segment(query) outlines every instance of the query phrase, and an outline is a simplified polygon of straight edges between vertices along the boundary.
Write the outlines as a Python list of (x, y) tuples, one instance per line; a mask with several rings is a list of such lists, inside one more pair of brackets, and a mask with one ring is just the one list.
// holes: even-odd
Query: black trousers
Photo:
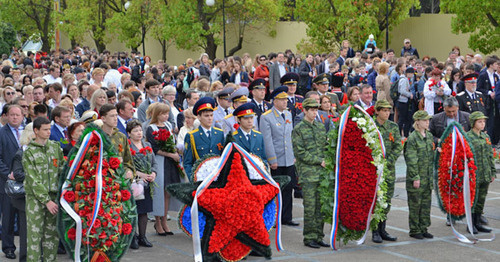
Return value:
[(281, 189), (282, 195), (282, 223), (288, 222), (292, 220), (292, 214), (293, 198), (292, 191), (294, 186), (297, 182), (296, 174), (294, 165), (286, 167), (279, 167), (273, 171), (271, 168), (271, 174), (274, 178), (274, 176), (288, 176), (291, 178), (291, 182)]
[(11, 199), (8, 195), (4, 194), (0, 194), (2, 211), (2, 230), (1, 234), (2, 244), (2, 250), (5, 254), (8, 251), (15, 251), (16, 247), (14, 243), (14, 232), (15, 214), (16, 210), (14, 208), (11, 203)]
[(12, 206), (17, 210), (18, 214), (18, 222), (19, 236), (20, 238), (19, 243), (20, 241), (19, 260), (21, 262), (26, 261), (27, 251), (27, 227), (26, 218), (25, 207), (26, 203), (25, 202), (25, 198), (21, 198), (23, 199), (11, 199)]
[(404, 137), (408, 137), (411, 127), (412, 122), (412, 118), (410, 108), (410, 104), (408, 103), (399, 102), (397, 103), (398, 115), (398, 124), (400, 132), (403, 131), (404, 135)]

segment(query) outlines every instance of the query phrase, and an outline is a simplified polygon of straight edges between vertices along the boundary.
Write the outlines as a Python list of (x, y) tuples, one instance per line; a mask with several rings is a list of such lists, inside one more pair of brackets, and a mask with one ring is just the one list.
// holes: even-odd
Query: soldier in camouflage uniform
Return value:
[[(386, 151), (387, 169), (388, 170), (386, 179), (387, 187), (387, 193), (384, 200), (387, 202), (388, 206), (385, 210), (386, 216), (389, 212), (391, 207), (391, 200), (394, 194), (395, 180), (395, 164), (402, 151), (402, 148), (400, 131), (397, 124), (389, 120), (389, 115), (390, 117), (392, 107), (388, 101), (384, 100), (378, 100), (375, 105), (376, 117), (375, 122), (382, 135)], [(386, 220), (379, 222), (378, 229), (373, 232), (372, 241), (376, 243), (382, 243), (383, 240), (390, 241), (396, 241), (397, 239), (386, 232), (385, 228), (386, 226)]]
[(404, 146), (404, 155), (407, 167), (406, 182), (406, 187), (408, 199), (410, 236), (417, 239), (430, 238), (434, 236), (426, 231), (431, 223), (430, 217), (433, 169), (434, 143), (433, 135), (428, 131), (429, 125), (429, 119), (432, 118), (426, 111), (420, 110), (413, 115), (415, 131), (410, 134)]
[(58, 246), (57, 219), (56, 215), (58, 211), (57, 196), (58, 191), (59, 173), (64, 161), (62, 149), (58, 143), (49, 140), (51, 127), (48, 119), (40, 117), (34, 120), (33, 126), (36, 137), (28, 146), (23, 155), (22, 163), (26, 174), (24, 183), (26, 194), (27, 243), (27, 261), (56, 261), (57, 251)]
[(305, 245), (312, 248), (329, 247), (323, 240), (324, 235), (323, 230), (323, 219), (321, 213), (321, 208), (319, 188), (321, 172), (326, 172), (325, 165), (324, 154), (327, 143), (326, 129), (322, 123), (315, 121), (318, 109), (320, 105), (314, 98), (308, 98), (303, 101), (304, 119), (292, 130), (292, 138), (294, 154), (296, 158), (296, 164), (298, 173), (299, 181), (302, 186), (304, 211), (304, 216), (303, 241)]
[(489, 185), (496, 177), (496, 170), (493, 158), (493, 151), (491, 145), (490, 138), (486, 133), (482, 132), (486, 124), (487, 117), (480, 111), (476, 111), (470, 115), (469, 119), (472, 129), (467, 134), (473, 147), (475, 156), (475, 161), (477, 168), (476, 174), (477, 176), (476, 182), (477, 190), (476, 198), (477, 196), (476, 204), (472, 213), (473, 219), (474, 231), (486, 232), (487, 233), (491, 232), (491, 229), (483, 226), (480, 222), (480, 217), (483, 211)]

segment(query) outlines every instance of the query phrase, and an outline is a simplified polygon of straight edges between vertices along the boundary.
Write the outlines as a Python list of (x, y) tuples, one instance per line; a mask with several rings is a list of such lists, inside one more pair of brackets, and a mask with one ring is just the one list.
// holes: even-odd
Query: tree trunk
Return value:
[(98, 53), (102, 53), (106, 48), (106, 45), (102, 40), (98, 39), (94, 39), (95, 44), (98, 51)]
[(73, 37), (71, 40), (70, 38), (71, 45), (71, 49), (74, 49), (76, 47), (77, 43), (75, 39)]
[(243, 37), (243, 35), (240, 35), (238, 39), (238, 42), (236, 46), (231, 49), (230, 50), (228, 54), (228, 56), (232, 56), (238, 51), (242, 49)]
[(40, 40), (41, 38), (42, 44), (42, 51), (45, 52), (49, 53), (50, 51), (50, 41), (48, 35), (41, 35)]
[(136, 47), (131, 47), (132, 51), (137, 53), (138, 51), (138, 46), (134, 46)]
[(217, 46), (215, 42), (215, 38), (214, 38), (213, 34), (211, 34), (206, 36), (206, 44), (205, 51), (208, 55), (211, 60), (214, 60), (216, 57)]
[(166, 40), (164, 39), (162, 40), (158, 40), (161, 46), (162, 52), (162, 59), (165, 63), (166, 61), (166, 54), (167, 50), (166, 45)]

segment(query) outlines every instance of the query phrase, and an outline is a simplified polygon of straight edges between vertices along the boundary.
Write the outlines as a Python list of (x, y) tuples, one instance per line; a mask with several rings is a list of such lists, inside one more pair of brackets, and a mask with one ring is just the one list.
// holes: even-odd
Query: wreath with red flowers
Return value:
[[(234, 148), (217, 178), (198, 199), (200, 213), (198, 217), (199, 219), (202, 253), (204, 261), (238, 261), (244, 258), (253, 250), (268, 258), (272, 257), (268, 232), (276, 220), (276, 209), (274, 200), (278, 190), (263, 180), (253, 180), (248, 177), (249, 172), (247, 166), (240, 154)], [(167, 191), (187, 205), (181, 210), (180, 223), (181, 229), (189, 235), (191, 234), (190, 209), (197, 189), (202, 181), (191, 183), (172, 184), (167, 186)], [(275, 181), (283, 187), (290, 181), (289, 177), (274, 177)], [(198, 166), (195, 170), (201, 169)]]
[[(465, 170), (464, 156), (467, 160), (467, 166), (469, 173), (470, 191), (471, 209), (475, 203), (476, 189), (476, 172), (477, 168), (475, 164), (474, 154), (467, 137), (460, 124), (456, 122), (452, 122), (446, 129), (442, 136), (439, 145), (441, 152), (436, 151), (435, 164), (434, 180), (438, 202), (441, 209), (444, 213), (450, 214), (454, 220), (462, 219), (465, 215), (465, 208), (463, 192), (464, 188), (464, 174)], [(457, 138), (455, 156), (453, 163), (452, 174), (450, 178), (450, 167), (452, 155), (452, 131), (456, 126), (464, 138), (465, 148), (460, 139)]]
[[(83, 137), (90, 133), (91, 137), (87, 148), (79, 159), (75, 159), (78, 151), (82, 145), (82, 140), (72, 149), (69, 155), (69, 160), (64, 169), (61, 184), (68, 182), (67, 186), (61, 189), (61, 195), (82, 220), (82, 233), (80, 257), (82, 261), (89, 261), (93, 259), (97, 261), (104, 261), (108, 259), (112, 261), (118, 261), (125, 253), (132, 240), (134, 228), (137, 223), (137, 216), (135, 202), (130, 190), (130, 180), (125, 178), (125, 172), (117, 153), (108, 136), (93, 124), (84, 129)], [(73, 259), (76, 241), (76, 223), (62, 207), (58, 215), (58, 231), (64, 245), (69, 252)], [(103, 142), (102, 177), (102, 193), (100, 207), (92, 229), (87, 233), (92, 221), (94, 201), (96, 197), (96, 177), (98, 168), (99, 138), (93, 131), (99, 132)], [(78, 161), (75, 175), (73, 179), (66, 181), (66, 177), (74, 161)]]

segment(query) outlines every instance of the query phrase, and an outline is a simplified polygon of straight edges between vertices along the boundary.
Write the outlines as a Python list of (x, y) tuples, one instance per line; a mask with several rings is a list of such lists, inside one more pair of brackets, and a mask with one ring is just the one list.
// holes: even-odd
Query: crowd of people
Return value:
[[(85, 46), (50, 54), (15, 51), (2, 56), (0, 78), (0, 189), (2, 250), (8, 259), (16, 259), (14, 235), (20, 234), (20, 261), (55, 260), (55, 252), (64, 252), (62, 246), (57, 250), (57, 234), (54, 225), (58, 208), (57, 194), (59, 177), (55, 162), (63, 166), (64, 159), (79, 140), (86, 125), (91, 122), (101, 127), (115, 146), (127, 149), (123, 156), (128, 178), (150, 183), (144, 199), (137, 201), (138, 231), (130, 248), (152, 247), (145, 235), (148, 215), (154, 216), (156, 234), (164, 236), (173, 234), (167, 223), (168, 211), (178, 208), (164, 187), (172, 183), (186, 182), (176, 165), (182, 164), (188, 179), (192, 180), (194, 162), (209, 155), (220, 155), (228, 140), (237, 143), (249, 152), (259, 156), (269, 167), (271, 174), (290, 176), (292, 181), (283, 190), (282, 224), (290, 226), (300, 225), (292, 219), (292, 197), (304, 198), (304, 245), (313, 248), (329, 245), (324, 242), (318, 194), (319, 173), (325, 172), (325, 151), (327, 132), (335, 128), (340, 112), (352, 103), (367, 109), (374, 106), (374, 119), (384, 138), (390, 170), (388, 204), (394, 190), (395, 162), (403, 150), (402, 141), (406, 140), (404, 154), (407, 165), (407, 181), (410, 236), (419, 239), (434, 237), (427, 230), (430, 224), (430, 198), (434, 146), (449, 123), (457, 120), (476, 142), (478, 147), (492, 140), (478, 155), (482, 160), (478, 175), (483, 178), (479, 193), (482, 197), (473, 212), (475, 228), (482, 232), (490, 232), (482, 215), (488, 185), (495, 177), (491, 148), (500, 140), (500, 92), (494, 92), (500, 85), (498, 67), (500, 60), (494, 55), (483, 60), (480, 54), (461, 54), (459, 47), (454, 46), (445, 62), (426, 56), (420, 58), (417, 50), (407, 38), (399, 55), (392, 49), (381, 51), (371, 36), (362, 52), (353, 50), (346, 39), (337, 52), (299, 55), (289, 50), (275, 53), (237, 56), (211, 60), (206, 53), (195, 60), (190, 58), (182, 65), (171, 65), (162, 60), (155, 62), (137, 52), (98, 53)], [(161, 150), (153, 134), (163, 129), (172, 133), (176, 141), (175, 153)], [(129, 151), (144, 151), (152, 166), (149, 175), (135, 170)], [(25, 184), (25, 197), (12, 199), (4, 190), (10, 180)], [(373, 242), (396, 241), (386, 230), (384, 220), (373, 233)], [(45, 227), (35, 226), (41, 218)]]

